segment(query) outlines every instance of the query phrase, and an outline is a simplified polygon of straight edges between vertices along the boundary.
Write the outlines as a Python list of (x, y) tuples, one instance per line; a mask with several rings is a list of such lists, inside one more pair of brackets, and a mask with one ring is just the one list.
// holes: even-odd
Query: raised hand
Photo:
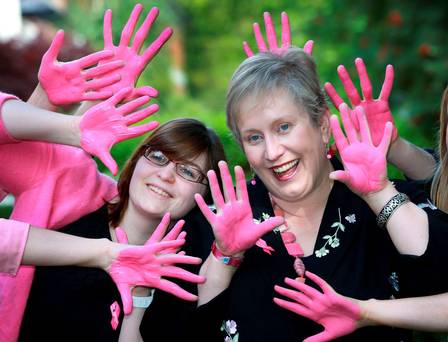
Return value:
[(357, 329), (357, 323), (361, 318), (361, 311), (358, 305), (353, 301), (336, 293), (325, 281), (316, 275), (307, 271), (305, 275), (320, 287), (323, 292), (320, 292), (309, 286), (301, 282), (289, 278), (285, 278), (286, 285), (292, 286), (293, 290), (275, 285), (275, 291), (291, 300), (291, 301), (278, 298), (274, 298), (274, 302), (283, 308), (312, 320), (320, 324), (324, 327), (324, 331), (308, 338), (303, 342), (326, 342), (348, 334)]
[(332, 115), (330, 119), (330, 123), (334, 139), (342, 160), (344, 166), (344, 170), (333, 171), (330, 175), (330, 178), (343, 182), (355, 192), (363, 195), (381, 190), (387, 185), (387, 166), (386, 157), (392, 134), (393, 126), (391, 122), (386, 123), (383, 135), (377, 147), (373, 144), (370, 136), (368, 123), (361, 107), (358, 107), (353, 111), (360, 128), (360, 135), (358, 135), (349, 114), (350, 109), (344, 102), (339, 108), (346, 133), (347, 133), (348, 141), (344, 135), (339, 124), (339, 121), (336, 115)]
[(159, 124), (155, 121), (132, 127), (127, 127), (133, 124), (144, 119), (158, 110), (158, 105), (152, 105), (146, 108), (139, 110), (136, 109), (147, 103), (151, 99), (147, 96), (143, 96), (128, 102), (118, 107), (118, 104), (131, 94), (132, 88), (124, 88), (107, 100), (92, 107), (80, 118), (81, 146), (86, 152), (98, 157), (115, 176), (118, 171), (118, 167), (115, 161), (110, 154), (110, 150), (115, 143), (128, 139), (139, 136), (152, 130)]
[[(118, 288), (123, 302), (123, 306), (125, 314), (131, 313), (132, 309), (132, 304), (131, 289), (136, 286), (142, 286), (156, 288), (172, 294), (184, 300), (193, 301), (197, 300), (198, 297), (186, 291), (176, 284), (160, 277), (169, 277), (176, 278), (195, 283), (203, 283), (205, 278), (182, 269), (174, 264), (201, 264), (200, 258), (176, 254), (171, 254), (180, 248), (185, 242), (184, 236), (178, 234), (184, 223), (179, 221), (171, 231), (176, 230), (171, 235), (172, 239), (168, 239), (168, 235), (159, 242), (151, 242), (147, 241), (143, 247), (132, 247), (122, 250), (117, 258), (113, 262), (108, 271)], [(124, 231), (119, 226), (116, 230), (117, 240), (121, 243), (127, 243), (127, 237)], [(161, 230), (166, 229), (169, 224), (169, 216), (164, 218), (157, 228)]]
[(111, 90), (101, 90), (102, 88), (112, 85), (120, 80), (120, 76), (116, 74), (112, 75), (109, 73), (123, 66), (123, 62), (117, 60), (105, 63), (99, 66), (93, 66), (98, 63), (112, 56), (114, 52), (108, 51), (102, 51), (94, 53), (74, 61), (64, 63), (56, 60), (64, 40), (64, 30), (59, 30), (55, 36), (48, 50), (43, 56), (38, 75), (39, 82), (45, 91), (48, 98), (53, 105), (64, 105), (81, 102), (87, 100), (92, 101), (106, 99), (112, 95)]
[[(132, 44), (129, 46), (130, 41), (143, 8), (141, 4), (137, 4), (134, 8), (122, 32), (120, 42), (118, 46), (113, 45), (112, 26), (112, 12), (110, 9), (105, 12), (104, 19), (104, 50), (113, 52), (113, 56), (108, 61), (121, 61), (124, 65), (118, 72), (121, 77), (120, 81), (104, 89), (115, 92), (124, 87), (134, 87), (140, 75), (152, 59), (159, 51), (172, 34), (172, 28), (165, 28), (161, 34), (157, 37), (143, 53), (139, 56), (139, 52), (146, 38), (149, 31), (159, 12), (156, 7), (152, 8), (141, 26), (136, 33)], [(132, 96), (140, 95), (157, 96), (157, 91), (149, 86), (136, 89), (137, 93), (133, 93)]]
[[(387, 122), (394, 122), (389, 106), (389, 98), (393, 84), (394, 72), (392, 65), (387, 65), (385, 75), (385, 79), (379, 97), (376, 99), (373, 98), (372, 87), (364, 62), (361, 58), (356, 58), (355, 63), (359, 77), (363, 97), (362, 100), (346, 69), (343, 65), (340, 65), (337, 70), (345, 91), (353, 107), (360, 106), (363, 108), (369, 125), (373, 143), (375, 146), (379, 145), (384, 134), (385, 126)], [(330, 82), (325, 83), (325, 89), (335, 107), (338, 108), (344, 102)], [(359, 130), (359, 125), (355, 117), (351, 117), (356, 129)], [(393, 129), (392, 142), (397, 138), (397, 131), (396, 128)]]
[[(282, 34), (281, 37), (282, 42), (279, 48), (277, 44), (277, 39), (275, 30), (270, 13), (265, 11), (264, 15), (264, 19), (268, 44), (267, 47), (265, 42), (258, 23), (253, 23), (253, 28), (256, 41), (259, 52), (264, 52), (269, 51), (278, 54), (284, 53), (287, 49), (291, 47), (291, 33), (290, 28), (289, 19), (286, 12), (282, 12), (281, 17)], [(310, 55), (312, 54), (313, 44), (315, 43), (311, 40), (308, 40), (305, 44), (303, 48), (304, 52)], [(251, 49), (245, 40), (243, 43), (243, 48), (247, 56), (250, 57), (254, 55), (253, 51)]]
[(220, 161), (219, 166), (224, 192), (224, 198), (219, 186), (216, 174), (212, 169), (207, 174), (209, 181), (212, 196), (217, 210), (215, 215), (206, 204), (201, 195), (196, 194), (195, 199), (201, 211), (212, 227), (214, 234), (217, 246), (222, 253), (227, 256), (234, 256), (243, 253), (255, 244), (259, 238), (279, 225), (283, 224), (283, 217), (277, 217), (271, 218), (259, 224), (254, 223), (247, 190), (244, 172), (240, 166), (235, 166), (236, 188), (236, 193), (233, 184), (232, 179), (227, 165), (224, 161)]

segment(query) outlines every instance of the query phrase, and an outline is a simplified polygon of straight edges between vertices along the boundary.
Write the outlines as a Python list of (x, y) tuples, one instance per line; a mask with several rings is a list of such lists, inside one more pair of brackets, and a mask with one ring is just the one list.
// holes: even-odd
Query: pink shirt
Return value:
[[(117, 195), (116, 182), (111, 178), (99, 173), (95, 161), (81, 149), (75, 147), (34, 141), (16, 142), (12, 139), (11, 143), (0, 144), (0, 188), (15, 196), (15, 205), (10, 218), (19, 221), (26, 222), (34, 226), (58, 229), (99, 208)], [(0, 275), (0, 341), (13, 341), (17, 340), (23, 314), (34, 274), (34, 267), (28, 266), (20, 266), (16, 276)], [(0, 119), (0, 141), (8, 136)], [(17, 231), (18, 240), (26, 238), (26, 234), (21, 231)]]

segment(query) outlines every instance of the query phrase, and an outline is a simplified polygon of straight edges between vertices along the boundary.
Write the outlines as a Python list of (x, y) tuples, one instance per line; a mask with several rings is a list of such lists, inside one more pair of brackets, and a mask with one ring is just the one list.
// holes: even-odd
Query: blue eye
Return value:
[(290, 126), (288, 123), (283, 123), (279, 125), (279, 132), (285, 132), (289, 130)]
[(247, 142), (254, 144), (252, 143), (256, 143), (260, 141), (261, 139), (261, 135), (259, 134), (253, 134), (249, 136), (248, 136), (247, 140), (249, 141)]

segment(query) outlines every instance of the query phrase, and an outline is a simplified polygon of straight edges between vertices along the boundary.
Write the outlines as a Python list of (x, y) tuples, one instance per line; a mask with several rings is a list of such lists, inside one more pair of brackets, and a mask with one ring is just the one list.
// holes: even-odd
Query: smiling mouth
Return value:
[(156, 186), (148, 184), (147, 187), (149, 189), (153, 192), (163, 197), (168, 198), (172, 197), (171, 195), (162, 189)]
[(290, 162), (284, 164), (278, 167), (276, 167), (272, 168), (273, 173), (276, 178), (281, 181), (285, 181), (288, 180), (294, 176), (296, 172), (299, 161), (298, 159), (297, 159)]

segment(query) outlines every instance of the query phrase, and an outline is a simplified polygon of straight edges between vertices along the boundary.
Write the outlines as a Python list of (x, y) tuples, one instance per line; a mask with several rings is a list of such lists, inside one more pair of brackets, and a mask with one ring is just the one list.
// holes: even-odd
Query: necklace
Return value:
[[(293, 265), (294, 269), (298, 276), (296, 280), (303, 282), (305, 281), (304, 275), (305, 273), (305, 266), (301, 258), (305, 255), (299, 243), (296, 242), (296, 235), (292, 232), (288, 230), (289, 228), (286, 218), (284, 222), (285, 229), (281, 230), (281, 234), (282, 240), (284, 244), (289, 255), (295, 257)], [(271, 202), (275, 215), (285, 218), (285, 214), (284, 210), (279, 207), (275, 202), (271, 195), (270, 196)]]

